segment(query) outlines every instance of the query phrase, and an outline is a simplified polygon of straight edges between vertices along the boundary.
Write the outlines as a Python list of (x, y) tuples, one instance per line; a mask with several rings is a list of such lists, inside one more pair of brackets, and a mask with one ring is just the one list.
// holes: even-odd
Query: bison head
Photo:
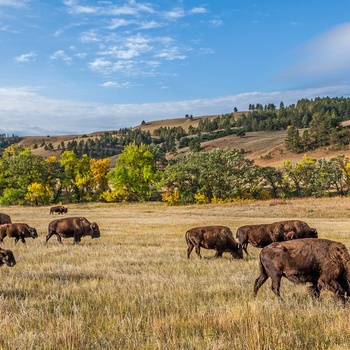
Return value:
[(238, 259), (243, 259), (243, 249), (241, 244), (237, 244), (236, 243), (235, 248), (231, 249), (230, 252), (233, 258)]
[(30, 235), (33, 239), (38, 237), (37, 230), (35, 228), (31, 227), (29, 227), (28, 230), (30, 234)]
[(310, 232), (309, 237), (312, 238), (318, 238), (318, 233), (316, 229), (314, 228), (310, 228)]
[(5, 264), (8, 266), (13, 267), (16, 263), (16, 261), (12, 252), (13, 251), (1, 249), (0, 254), (0, 265)]
[(100, 232), (98, 224), (95, 222), (94, 222), (90, 224), (91, 233), (91, 237), (94, 238), (99, 238), (100, 236)]

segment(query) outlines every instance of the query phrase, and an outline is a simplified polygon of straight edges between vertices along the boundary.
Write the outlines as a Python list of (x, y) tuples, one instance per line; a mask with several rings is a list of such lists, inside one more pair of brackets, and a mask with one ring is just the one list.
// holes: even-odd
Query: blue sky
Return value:
[(0, 0), (0, 133), (23, 135), (56, 135), (111, 130), (139, 125), (143, 121), (182, 117), (189, 113), (195, 116), (233, 112), (234, 107), (247, 111), (249, 103), (274, 103), (278, 106), (281, 101), (288, 105), (304, 98), (350, 96), (350, 0), (208, 0), (204, 1), (82, 0), (41, 1), (37, 0)]

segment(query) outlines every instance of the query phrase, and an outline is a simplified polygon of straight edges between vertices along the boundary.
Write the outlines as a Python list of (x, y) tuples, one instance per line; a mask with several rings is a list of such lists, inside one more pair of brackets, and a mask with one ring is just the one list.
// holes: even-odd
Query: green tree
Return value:
[(300, 162), (294, 163), (288, 160), (283, 162), (282, 171), (285, 181), (293, 185), (297, 195), (299, 197), (311, 195), (315, 195), (317, 191), (317, 181), (318, 176), (316, 164), (316, 160), (304, 155), (303, 159)]
[(167, 166), (164, 171), (163, 184), (168, 193), (177, 193), (180, 203), (190, 203), (194, 201), (195, 195), (203, 194), (209, 201), (215, 198), (223, 200), (242, 197), (245, 193), (251, 191), (251, 183), (256, 179), (256, 171), (251, 160), (244, 158), (242, 154), (237, 150), (221, 149), (217, 148), (207, 152), (197, 152), (180, 159), (176, 164)]
[(149, 200), (153, 192), (155, 191), (161, 175), (160, 171), (156, 168), (156, 160), (151, 147), (142, 143), (138, 146), (135, 142), (125, 147), (123, 151), (116, 161), (115, 169), (109, 172), (108, 178), (115, 191), (121, 190), (125, 192), (128, 200)]
[[(34, 198), (26, 195), (33, 184), (37, 184), (37, 186), (42, 186), (47, 189), (47, 193), (54, 195), (57, 189), (57, 185), (63, 178), (61, 170), (58, 163), (52, 159), (48, 161), (41, 157), (31, 153), (30, 149), (17, 146), (12, 146), (6, 149), (0, 160), (0, 194), (2, 197), (1, 202), (4, 204), (24, 204)], [(45, 200), (39, 204), (47, 204), (51, 200), (49, 196), (45, 196)], [(34, 203), (40, 203), (34, 201)]]

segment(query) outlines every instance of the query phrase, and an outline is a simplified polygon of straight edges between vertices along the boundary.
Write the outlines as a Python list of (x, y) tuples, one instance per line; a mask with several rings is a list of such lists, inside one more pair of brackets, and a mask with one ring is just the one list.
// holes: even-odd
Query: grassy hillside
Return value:
[[(238, 137), (234, 135), (228, 136), (218, 139), (201, 143), (203, 150), (208, 151), (216, 147), (223, 148), (227, 147), (231, 149), (244, 149), (246, 157), (254, 160), (256, 164), (264, 166), (279, 166), (285, 160), (299, 161), (305, 153), (295, 154), (286, 150), (284, 144), (284, 140), (286, 136), (286, 131), (278, 131), (276, 132), (252, 132), (248, 133), (243, 137)], [(45, 150), (43, 146), (36, 149), (32, 149), (32, 153), (45, 157), (54, 155), (59, 158), (61, 151), (57, 150), (57, 146), (63, 141), (66, 143), (75, 140), (79, 141), (84, 135), (75, 134), (77, 135), (45, 136), (24, 136), (19, 144), (29, 148), (34, 144), (40, 145), (44, 141), (46, 144), (51, 142), (54, 146), (54, 150)], [(134, 127), (142, 130), (152, 132), (161, 127), (168, 127), (170, 128), (180, 126), (187, 131), (190, 125), (197, 127), (200, 120), (207, 118), (214, 119), (217, 115), (212, 116), (203, 116), (191, 118), (180, 118), (160, 120), (147, 122)], [(328, 159), (340, 154), (344, 154), (350, 158), (350, 150), (331, 151), (327, 148), (323, 148), (306, 154), (314, 158), (324, 158)], [(104, 133), (104, 131), (88, 134), (87, 136), (93, 138)], [(188, 148), (179, 149), (179, 154), (187, 152)], [(116, 155), (112, 159), (112, 165), (115, 163)], [(238, 118), (241, 113), (239, 112), (234, 115)]]

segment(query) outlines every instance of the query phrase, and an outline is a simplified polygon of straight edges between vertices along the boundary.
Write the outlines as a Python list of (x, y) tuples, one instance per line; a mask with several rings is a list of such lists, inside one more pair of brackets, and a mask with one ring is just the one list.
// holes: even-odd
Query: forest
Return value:
[[(285, 161), (279, 168), (258, 166), (251, 160), (244, 157), (244, 150), (214, 149), (208, 152), (201, 152), (201, 141), (235, 134), (240, 138), (247, 132), (255, 130), (287, 130), (286, 148), (298, 153), (319, 147), (329, 146), (341, 149), (349, 145), (349, 132), (341, 123), (350, 118), (350, 98), (317, 98), (313, 100), (300, 100), (297, 104), (286, 107), (281, 103), (278, 110), (273, 104), (265, 105), (249, 105), (249, 111), (236, 120), (233, 113), (201, 120), (196, 128), (192, 127), (185, 131), (182, 127), (158, 128), (153, 133), (127, 128), (114, 132), (107, 132), (93, 139), (84, 134), (79, 141), (60, 144), (60, 159), (53, 157), (45, 158), (32, 154), (31, 149), (15, 145), (20, 138), (3, 136), (0, 164), (0, 205), (45, 205), (53, 203), (74, 203), (98, 201), (112, 202), (135, 201), (164, 201), (171, 205), (194, 203), (215, 203), (245, 200), (298, 197), (347, 196), (350, 190), (350, 160), (341, 154), (329, 160), (306, 157), (296, 163)], [(188, 146), (190, 151), (185, 155), (169, 159), (168, 155)], [(110, 169), (111, 155), (118, 154), (115, 168)], [(50, 143), (40, 146), (51, 147)]]

